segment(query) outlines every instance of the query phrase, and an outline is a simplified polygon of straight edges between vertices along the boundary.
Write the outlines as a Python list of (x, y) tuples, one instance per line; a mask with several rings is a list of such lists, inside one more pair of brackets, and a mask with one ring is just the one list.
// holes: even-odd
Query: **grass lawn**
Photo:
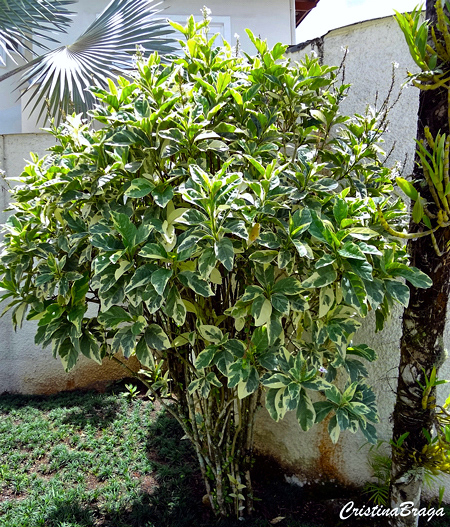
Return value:
[[(267, 471), (268, 463), (260, 463), (264, 470), (255, 470), (255, 490), (259, 499), (255, 519), (242, 523), (234, 520), (218, 521), (202, 503), (203, 489), (193, 452), (188, 441), (182, 439), (183, 433), (176, 422), (145, 398), (126, 399), (117, 394), (80, 393), (76, 392), (47, 397), (0, 395), (0, 527), (224, 527), (240, 525), (251, 527), (269, 527), (274, 518), (285, 517), (276, 524), (282, 527), (296, 527), (352, 525), (349, 521), (339, 522), (338, 512), (330, 519), (330, 508), (306, 495), (304, 490), (289, 486), (272, 471)], [(365, 521), (354, 524), (366, 527), (371, 525)], [(447, 517), (445, 523), (435, 525), (450, 525)]]

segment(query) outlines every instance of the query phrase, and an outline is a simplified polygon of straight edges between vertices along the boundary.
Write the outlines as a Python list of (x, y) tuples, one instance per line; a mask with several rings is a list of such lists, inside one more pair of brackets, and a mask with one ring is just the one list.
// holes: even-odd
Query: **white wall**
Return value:
[[(215, 16), (220, 18), (227, 28), (226, 35), (234, 44), (234, 35), (238, 33), (243, 50), (251, 53), (255, 51), (244, 30), (249, 27), (255, 34), (267, 39), (269, 44), (273, 45), (280, 41), (286, 44), (291, 44), (295, 43), (294, 0), (229, 0), (225, 2), (221, 0), (171, 0), (163, 3), (158, 8), (164, 8), (160, 16), (168, 19), (173, 15), (178, 15), (185, 19), (192, 14), (201, 16), (201, 10), (206, 3), (212, 13), (213, 23)], [(36, 123), (37, 114), (29, 118), (29, 111), (30, 107), (22, 111), (25, 101), (17, 101), (19, 93), (15, 89), (20, 78), (20, 74), (0, 83), (0, 134), (39, 132), (40, 128), (47, 126), (46, 116)], [(53, 49), (61, 45), (67, 45), (75, 41), (88, 27), (108, 4), (110, 0), (79, 0), (73, 5), (69, 6), (69, 10), (76, 12), (76, 17), (67, 34), (57, 34), (60, 45), (47, 44)], [(6, 67), (0, 67), (0, 76), (15, 67), (11, 59), (6, 58)]]
[[(302, 50), (295, 50), (303, 45), (290, 48), (294, 51), (289, 56), (294, 60), (300, 60), (303, 55), (312, 51), (322, 56), (325, 64), (340, 65), (346, 47), (348, 52), (345, 64), (345, 82), (353, 84), (349, 95), (341, 107), (342, 114), (364, 113), (367, 104), (374, 105), (377, 93), (380, 103), (385, 99), (391, 83), (391, 62), (397, 62), (394, 100), (405, 79), (407, 70), (414, 71), (415, 67), (401, 33), (393, 19), (389, 17), (356, 24), (331, 31)], [(307, 433), (301, 431), (293, 413), (279, 423), (274, 423), (264, 409), (258, 413), (256, 441), (259, 450), (276, 458), (286, 467), (286, 474), (296, 476), (301, 483), (326, 480), (361, 485), (372, 476), (367, 463), (368, 446), (362, 434), (343, 433), (337, 445), (332, 444), (326, 429), (327, 423), (315, 427)], [(390, 419), (394, 408), (398, 366), (400, 354), (401, 323), (402, 311), (399, 307), (393, 314), (391, 324), (382, 333), (375, 333), (374, 317), (369, 317), (357, 335), (356, 341), (370, 345), (379, 355), (378, 360), (368, 368), (370, 375), (369, 381), (376, 394), (380, 420), (377, 429), (379, 438), (390, 441), (392, 428)], [(391, 112), (389, 118), (390, 123), (385, 145), (387, 152), (396, 143), (390, 162), (402, 161), (408, 156), (404, 176), (408, 176), (412, 172), (416, 131), (419, 94), (417, 89), (409, 87), (404, 89), (398, 102)], [(450, 360), (447, 360), (440, 372), (441, 378), (450, 379)], [(450, 476), (442, 479), (446, 487), (445, 501), (450, 502)], [(450, 327), (447, 323), (445, 337), (446, 349), (450, 349)], [(444, 401), (449, 389), (444, 387), (440, 392), (440, 399)], [(425, 490), (425, 494), (436, 494), (436, 490)]]

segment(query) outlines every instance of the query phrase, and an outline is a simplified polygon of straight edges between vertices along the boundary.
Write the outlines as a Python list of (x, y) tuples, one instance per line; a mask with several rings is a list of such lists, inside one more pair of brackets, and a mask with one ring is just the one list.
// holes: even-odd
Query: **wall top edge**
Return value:
[(319, 42), (328, 36), (345, 32), (352, 28), (360, 26), (368, 25), (385, 21), (393, 19), (395, 15), (387, 15), (389, 16), (379, 17), (375, 18), (352, 23), (341, 27), (332, 29), (320, 36), (310, 40), (298, 43), (287, 48), (286, 53), (292, 53), (301, 51), (310, 45)]

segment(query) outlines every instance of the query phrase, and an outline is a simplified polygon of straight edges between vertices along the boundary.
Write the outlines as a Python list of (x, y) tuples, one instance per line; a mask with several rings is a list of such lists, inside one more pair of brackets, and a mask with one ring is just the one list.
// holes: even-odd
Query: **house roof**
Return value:
[(318, 4), (319, 0), (295, 0), (296, 23), (296, 26), (298, 26), (302, 20), (306, 17), (311, 10)]

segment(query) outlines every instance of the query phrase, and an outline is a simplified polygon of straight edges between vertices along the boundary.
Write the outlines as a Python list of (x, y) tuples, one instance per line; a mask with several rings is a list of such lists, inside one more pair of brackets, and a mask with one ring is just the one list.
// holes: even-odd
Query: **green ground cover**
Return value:
[[(123, 397), (123, 388), (118, 388), (119, 393), (65, 393), (48, 397), (0, 395), (0, 527), (234, 527), (243, 523), (232, 520), (216, 520), (208, 508), (202, 504), (203, 486), (190, 443), (182, 438), (183, 433), (176, 422), (155, 404), (143, 397)], [(301, 489), (290, 486), (282, 481), (282, 473), (266, 461), (255, 464), (255, 487), (258, 499), (255, 519), (246, 521), (246, 527), (268, 527), (273, 524), (282, 527), (298, 527), (351, 525), (348, 521), (340, 523), (337, 510), (329, 506), (334, 501), (325, 492), (315, 501)], [(334, 497), (343, 498), (342, 490), (335, 492)]]

